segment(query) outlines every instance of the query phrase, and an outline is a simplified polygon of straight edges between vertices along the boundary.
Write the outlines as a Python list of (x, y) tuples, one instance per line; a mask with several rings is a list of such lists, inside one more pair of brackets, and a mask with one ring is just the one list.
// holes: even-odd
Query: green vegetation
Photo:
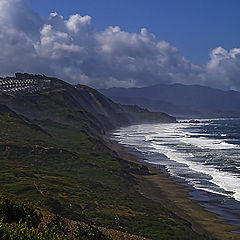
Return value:
[(22, 240), (20, 239), (28, 240), (107, 240), (109, 239), (105, 236), (98, 230), (95, 227), (89, 226), (82, 227), (84, 226), (79, 225), (69, 228), (66, 220), (65, 220), (59, 216), (55, 216), (51, 217), (46, 221), (40, 212), (37, 212), (28, 206), (23, 204), (14, 202), (7, 199), (2, 199), (0, 203), (0, 240)]
[[(141, 166), (120, 159), (114, 152), (107, 148), (101, 139), (90, 135), (88, 130), (95, 129), (88, 127), (94, 125), (94, 117), (70, 107), (73, 100), (69, 95), (63, 95), (61, 89), (51, 93), (47, 92), (37, 97), (31, 95), (31, 100), (21, 97), (14, 99), (13, 105), (22, 100), (21, 105), (27, 115), (34, 114), (37, 119), (41, 119), (41, 115), (52, 116), (47, 120), (31, 121), (7, 109), (0, 110), (0, 194), (8, 198), (28, 204), (30, 203), (40, 210), (41, 214), (48, 212), (66, 218), (96, 226), (100, 226), (159, 240), (209, 239), (199, 235), (192, 230), (189, 223), (178, 217), (158, 204), (142, 196), (136, 189), (136, 180), (133, 173), (139, 172)], [(53, 218), (52, 223), (39, 227), (37, 215), (28, 212), (25, 207), (8, 207), (2, 204), (2, 218), (0, 226), (1, 239), (69, 239), (69, 234), (64, 232), (66, 228), (60, 218)], [(92, 239), (100, 233), (93, 226), (86, 229), (78, 227), (71, 237), (75, 239)], [(10, 219), (4, 214), (4, 210), (11, 212)], [(96, 239), (104, 239), (104, 236), (100, 235)], [(53, 119), (59, 120), (57, 124)], [(19, 234), (23, 238), (17, 238)], [(41, 110), (34, 112), (37, 108)]]

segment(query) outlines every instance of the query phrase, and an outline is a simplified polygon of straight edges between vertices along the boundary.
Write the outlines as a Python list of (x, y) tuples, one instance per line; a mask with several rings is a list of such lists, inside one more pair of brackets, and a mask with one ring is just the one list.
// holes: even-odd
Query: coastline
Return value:
[(111, 149), (117, 153), (119, 157), (125, 160), (139, 164), (145, 165), (149, 170), (150, 175), (135, 175), (138, 184), (137, 189), (143, 196), (161, 204), (163, 206), (178, 216), (191, 223), (193, 230), (199, 234), (211, 237), (221, 240), (240, 240), (240, 234), (236, 233), (240, 228), (239, 226), (232, 225), (227, 222), (227, 220), (218, 218), (217, 214), (209, 211), (200, 205), (200, 201), (191, 198), (191, 190), (187, 184), (184, 184), (176, 179), (166, 172), (153, 167), (141, 160), (137, 153), (130, 151), (131, 149), (124, 146), (113, 140), (111, 140), (109, 134), (108, 141)]

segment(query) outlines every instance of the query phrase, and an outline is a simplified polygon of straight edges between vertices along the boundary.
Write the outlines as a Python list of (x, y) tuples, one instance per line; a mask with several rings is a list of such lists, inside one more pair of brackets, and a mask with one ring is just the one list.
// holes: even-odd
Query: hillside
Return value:
[[(155, 121), (161, 117), (161, 121), (176, 120), (164, 114), (152, 115), (147, 111), (137, 107), (127, 107), (116, 104), (96, 91), (85, 86), (78, 86), (74, 87), (61, 81), (54, 82), (58, 87), (23, 95), (4, 95), (0, 96), (1, 103), (0, 108), (0, 162), (1, 166), (0, 173), (0, 196), (32, 205), (44, 215), (58, 215), (64, 218), (112, 230), (107, 231), (119, 236), (124, 236), (123, 232), (158, 240), (179, 239), (183, 240), (198, 239), (211, 239), (193, 231), (190, 223), (177, 216), (158, 203), (143, 196), (138, 190), (137, 176), (148, 175), (149, 171), (145, 166), (121, 159), (118, 155), (107, 146), (100, 136), (103, 127), (104, 131), (122, 124), (129, 124), (137, 121), (136, 116), (144, 116), (145, 120)], [(12, 236), (24, 226), (27, 234), (36, 234), (35, 230), (28, 226), (23, 220), (19, 224), (17, 220), (9, 223), (7, 221), (2, 229)], [(55, 221), (53, 226), (56, 231), (58, 225)], [(111, 237), (109, 239), (121, 239), (121, 237)], [(45, 239), (58, 239), (47, 236)], [(97, 238), (79, 238), (83, 239), (99, 239)], [(99, 133), (94, 135), (95, 128)], [(129, 234), (125, 239), (131, 239)], [(69, 237), (59, 239), (70, 239)]]
[(240, 100), (240, 93), (236, 91), (224, 91), (217, 89), (196, 85), (171, 84), (173, 85), (162, 84), (158, 85), (140, 88), (120, 88), (102, 89), (99, 91), (117, 102), (124, 104), (136, 104), (141, 107), (146, 108), (152, 111), (162, 111), (177, 116), (209, 117), (240, 117), (240, 108), (239, 104)]
[[(7, 92), (0, 92), (0, 104), (6, 105), (11, 109), (18, 113), (30, 119), (45, 120), (52, 120), (63, 124), (76, 125), (90, 131), (101, 133), (121, 126), (140, 123), (163, 122), (172, 122), (176, 121), (174, 118), (163, 113), (151, 113), (147, 110), (142, 109), (136, 106), (132, 107), (117, 104), (94, 89), (81, 85), (73, 86), (61, 80), (42, 76), (43, 81), (46, 80), (51, 80), (50, 88), (44, 88), (40, 91), (23, 92), (22, 94), (7, 94)], [(19, 78), (23, 78), (37, 80), (41, 79), (41, 75), (23, 75), (16, 74), (17, 78), (10, 78), (14, 81)]]

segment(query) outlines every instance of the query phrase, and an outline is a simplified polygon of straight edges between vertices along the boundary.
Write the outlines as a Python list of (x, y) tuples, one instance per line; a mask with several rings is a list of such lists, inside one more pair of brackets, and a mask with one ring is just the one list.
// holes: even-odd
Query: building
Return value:
[(0, 78), (0, 94), (17, 95), (21, 95), (34, 93), (38, 92), (52, 88), (52, 79), (47, 77), (43, 75), (38, 75), (17, 73), (16, 72), (15, 77), (12, 77)]

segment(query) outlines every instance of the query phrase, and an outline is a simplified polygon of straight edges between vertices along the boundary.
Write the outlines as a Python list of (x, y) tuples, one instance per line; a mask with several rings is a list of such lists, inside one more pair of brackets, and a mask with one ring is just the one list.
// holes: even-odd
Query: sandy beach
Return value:
[[(231, 224), (226, 224), (226, 220), (217, 218), (217, 215), (204, 209), (199, 203), (198, 201), (190, 199), (190, 189), (179, 182), (168, 174), (164, 173), (157, 169), (150, 166), (148, 166), (150, 174), (146, 176), (136, 175), (136, 177), (138, 184), (137, 188), (140, 193), (146, 197), (154, 201), (159, 203), (177, 215), (191, 223), (193, 230), (203, 235), (210, 236), (216, 239), (223, 240), (236, 240), (240, 239), (240, 234), (234, 232), (239, 230), (239, 226), (229, 225)], [(126, 148), (114, 141), (111, 141), (110, 146), (113, 150), (117, 152), (120, 157), (127, 161), (143, 164), (143, 163), (136, 154), (129, 153), (129, 149)]]

